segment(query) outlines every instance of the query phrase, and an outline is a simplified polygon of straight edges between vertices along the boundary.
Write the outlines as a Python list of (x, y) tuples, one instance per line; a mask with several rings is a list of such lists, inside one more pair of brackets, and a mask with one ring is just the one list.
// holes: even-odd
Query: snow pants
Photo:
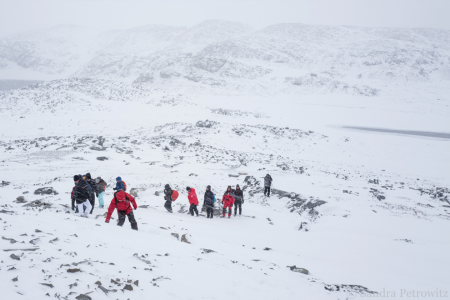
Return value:
[(266, 192), (267, 192), (267, 196), (270, 196), (270, 186), (265, 186), (264, 193), (265, 197), (266, 196)]
[(213, 206), (210, 206), (206, 205), (207, 218), (213, 218)]
[(224, 202), (223, 211), (223, 215), (224, 217), (227, 211), (226, 208), (228, 208), (228, 216), (230, 217), (232, 213), (232, 204), (228, 202)]
[(198, 217), (198, 212), (197, 205), (193, 204), (191, 204), (189, 210), (190, 213), (193, 217), (194, 215), (194, 211)]
[(129, 221), (133, 230), (138, 230), (137, 222), (136, 221), (133, 212), (131, 212), (127, 215), (126, 213), (126, 211), (119, 211), (118, 213), (118, 217), (119, 219), (117, 225), (119, 226), (123, 226), (124, 223), (127, 216)]
[[(86, 216), (86, 218), (89, 214), (89, 211), (91, 211), (91, 205), (89, 201), (87, 200), (86, 199), (83, 203), (77, 204), (78, 212), (79, 215), (82, 216)], [(85, 210), (83, 206), (87, 207), (86, 208)]]
[(171, 207), (172, 201), (170, 200), (166, 200), (165, 205), (164, 203), (164, 207), (168, 210), (166, 211), (172, 212), (172, 205)]
[(98, 198), (99, 202), (99, 206), (101, 209), (104, 205), (104, 199), (103, 201), (104, 192), (100, 192), (102, 193), (99, 193)]
[(242, 213), (242, 202), (240, 201), (235, 201), (234, 215), (236, 216), (238, 208), (239, 208), (239, 215), (243, 214)]

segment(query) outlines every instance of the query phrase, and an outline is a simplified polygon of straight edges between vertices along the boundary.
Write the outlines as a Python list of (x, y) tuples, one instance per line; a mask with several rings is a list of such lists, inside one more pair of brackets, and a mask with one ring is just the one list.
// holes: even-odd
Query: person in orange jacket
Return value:
[(132, 205), (136, 211), (137, 205), (134, 198), (129, 194), (121, 190), (114, 194), (114, 198), (112, 199), (110, 204), (108, 210), (105, 222), (109, 223), (112, 214), (117, 207), (119, 222), (118, 220), (117, 226), (123, 226), (126, 216), (127, 216), (133, 230), (138, 230), (138, 226), (133, 213)]
[(232, 213), (232, 207), (235, 201), (234, 197), (233, 196), (233, 191), (230, 185), (227, 189), (223, 196), (222, 201), (224, 205), (223, 208), (223, 213), (222, 218), (224, 218), (226, 213), (226, 208), (228, 208), (228, 218), (230, 218)]
[(194, 216), (194, 213), (195, 211), (197, 218), (199, 215), (197, 207), (198, 203), (198, 199), (194, 188), (190, 188), (189, 185), (186, 189), (188, 192), (188, 198), (190, 205), (189, 211), (192, 216)]

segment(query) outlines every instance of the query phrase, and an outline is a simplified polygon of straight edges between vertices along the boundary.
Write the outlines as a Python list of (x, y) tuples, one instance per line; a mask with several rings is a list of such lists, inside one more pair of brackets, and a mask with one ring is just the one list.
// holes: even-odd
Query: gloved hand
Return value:
[(117, 188), (113, 188), (113, 190), (117, 190)]
[(233, 204), (231, 204), (230, 207), (233, 207)]
[(96, 195), (98, 199), (99, 194), (97, 192)]
[(105, 221), (105, 223), (109, 223), (109, 221)]

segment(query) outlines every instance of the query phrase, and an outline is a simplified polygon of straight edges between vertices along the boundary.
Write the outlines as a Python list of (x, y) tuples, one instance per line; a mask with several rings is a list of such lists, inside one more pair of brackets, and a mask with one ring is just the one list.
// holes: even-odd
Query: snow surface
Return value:
[[(385, 291), (393, 292), (400, 298), (402, 291), (449, 292), (448, 275), (450, 241), (449, 140), (439, 138), (350, 130), (344, 126), (450, 133), (448, 80), (429, 77), (424, 81), (414, 74), (414, 68), (404, 67), (403, 79), (378, 79), (385, 85), (376, 96), (325, 88), (312, 82), (302, 91), (290, 90), (286, 93), (262, 80), (236, 76), (232, 85), (203, 89), (174, 80), (163, 84), (136, 81), (132, 75), (105, 76), (109, 69), (96, 68), (91, 74), (81, 60), (71, 66), (83, 71), (74, 77), (70, 72), (58, 79), (0, 93), (0, 204), (0, 220), (4, 230), (0, 242), (0, 287), (5, 299), (84, 299), (83, 294), (93, 299), (348, 299), (374, 297)], [(114, 49), (93, 51), (98, 54), (87, 66), (102, 58), (134, 56), (132, 43), (146, 37), (156, 39), (169, 32), (171, 38), (162, 46), (174, 49), (161, 54), (196, 51), (212, 37), (214, 51), (222, 49), (220, 44), (252, 42), (256, 54), (247, 58), (240, 49), (229, 57), (251, 66), (266, 48), (277, 47), (284, 38), (298, 41), (294, 48), (310, 39), (327, 50), (330, 36), (344, 35), (347, 42), (356, 41), (368, 34), (415, 44), (427, 49), (426, 39), (436, 46), (436, 53), (448, 53), (448, 31), (414, 29), (390, 30), (280, 24), (257, 32), (245, 25), (225, 25), (219, 21), (209, 21), (190, 29), (144, 26), (130, 32), (117, 30), (102, 34), (97, 45), (114, 45)], [(136, 194), (138, 231), (132, 231), (128, 222), (122, 227), (115, 226), (116, 217), (108, 224), (104, 223), (106, 209), (95, 208), (89, 219), (76, 217), (70, 207), (70, 193), (73, 186), (73, 175), (87, 173), (104, 178), (110, 185), (105, 195), (106, 205), (111, 201), (114, 178), (120, 175)], [(219, 199), (228, 185), (244, 187), (243, 217), (206, 219), (204, 212), (197, 218), (189, 215), (185, 186), (195, 187), (201, 203), (208, 184)], [(165, 212), (163, 197), (155, 195), (168, 183), (180, 193), (172, 214)], [(274, 194), (268, 199), (262, 193), (263, 176), (268, 173), (274, 178)], [(57, 194), (36, 195), (35, 190), (51, 186)], [(48, 63), (45, 72), (59, 72), (61, 64)], [(303, 72), (296, 64), (276, 72), (285, 77), (288, 69)], [(255, 82), (271, 92), (265, 95), (255, 92)], [(177, 70), (185, 68), (183, 61), (173, 60), (171, 66)], [(349, 71), (367, 70), (362, 66), (348, 65)], [(294, 266), (308, 270), (307, 275), (290, 269)], [(441, 62), (438, 54), (430, 70)], [(45, 67), (35, 64), (34, 70), (39, 73)], [(343, 34), (343, 30), (351, 32), (356, 38)], [(45, 45), (44, 38), (32, 38)], [(201, 30), (202, 25), (215, 30)], [(405, 77), (415, 82), (405, 84)], [(71, 274), (67, 269), (81, 269)], [(376, 44), (387, 51), (389, 46)], [(183, 234), (189, 243), (181, 242)], [(233, 90), (238, 83), (243, 89)], [(123, 288), (130, 284), (132, 292)]]

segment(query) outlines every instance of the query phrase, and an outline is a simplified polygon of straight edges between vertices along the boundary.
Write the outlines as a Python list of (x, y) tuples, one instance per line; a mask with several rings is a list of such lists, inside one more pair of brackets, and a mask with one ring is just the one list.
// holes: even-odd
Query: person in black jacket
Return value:
[(208, 218), (213, 218), (213, 213), (215, 197), (211, 190), (211, 186), (209, 184), (206, 189), (206, 191), (204, 195), (204, 201), (203, 205), (206, 207), (207, 217)]
[(91, 214), (92, 214), (95, 204), (95, 191), (97, 190), (95, 180), (92, 179), (90, 173), (87, 173), (85, 176), (86, 180), (89, 185), (91, 189), (89, 200), (90, 203), (92, 207), (90, 213)]
[(164, 198), (166, 201), (164, 205), (168, 212), (173, 213), (172, 209), (172, 205), (171, 207), (173, 201), (172, 197), (173, 191), (168, 184), (165, 185), (164, 194), (165, 194)]
[(237, 183), (236, 188), (233, 192), (235, 200), (234, 216), (238, 215), (237, 214), (238, 206), (239, 208), (239, 215), (243, 214), (242, 213), (242, 205), (244, 202), (243, 192), (240, 188), (239, 183), (238, 185)]
[[(82, 179), (80, 175), (75, 175), (74, 177), (75, 185), (76, 183), (73, 193), (73, 197), (78, 207), (78, 212), (80, 216), (83, 216), (87, 218), (91, 209), (91, 205), (89, 201), (90, 195), (89, 190), (90, 186), (89, 185), (86, 181)], [(86, 208), (85, 210), (83, 206), (87, 207)]]

